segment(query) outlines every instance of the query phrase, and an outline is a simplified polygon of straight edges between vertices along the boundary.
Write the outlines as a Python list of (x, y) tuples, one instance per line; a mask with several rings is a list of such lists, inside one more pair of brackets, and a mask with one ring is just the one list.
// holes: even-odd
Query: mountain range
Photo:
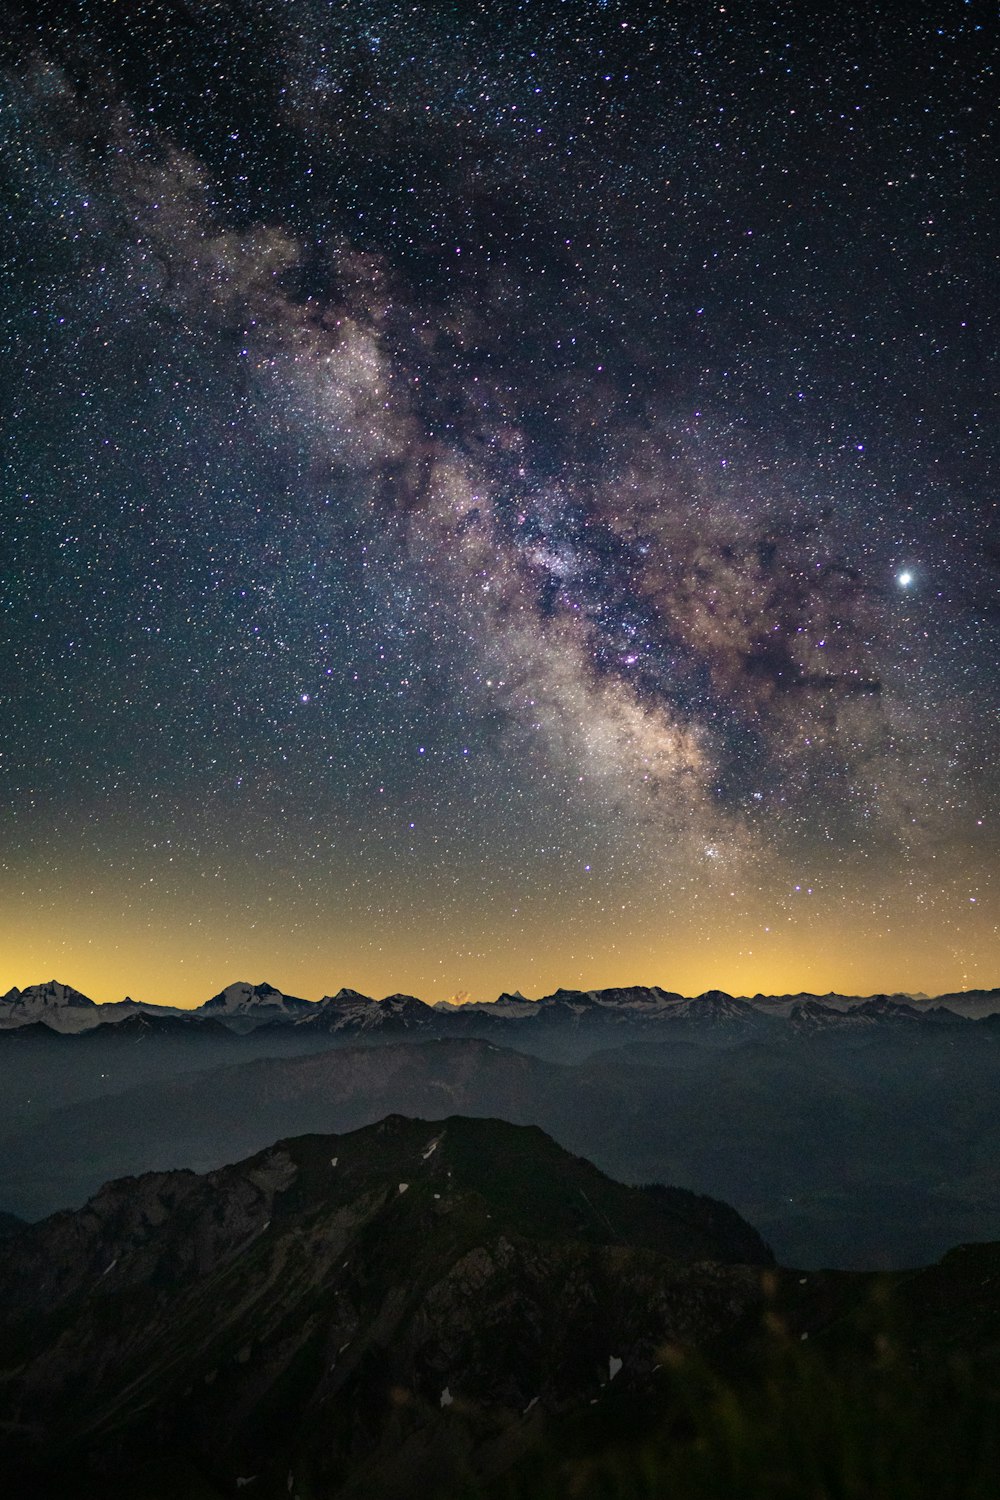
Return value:
[(693, 999), (641, 987), (587, 992), (562, 989), (535, 1002), (510, 993), (491, 1005), (435, 1006), (401, 994), (378, 1000), (347, 989), (314, 1003), (261, 984), (233, 983), (194, 1011), (136, 1005), (102, 1006), (56, 981), (10, 993), (0, 1004), (14, 1023), (0, 1028), (0, 1210), (30, 1219), (81, 1203), (107, 1179), (154, 1169), (215, 1170), (285, 1134), (362, 1128), (386, 1114), (494, 1116), (539, 1127), (625, 1182), (667, 1180), (729, 1200), (764, 1233), (783, 1259), (810, 1267), (898, 1267), (930, 1261), (958, 1239), (1000, 1239), (1000, 1144), (994, 1104), (1000, 1090), (1000, 1015), (993, 990), (948, 997), (732, 997), (715, 991)]
[[(657, 989), (559, 990), (537, 1002), (506, 994), (494, 1005), (430, 1006), (410, 995), (375, 999), (347, 989), (313, 1003), (264, 985), (232, 984), (194, 1011), (124, 1002), (108, 1008), (55, 981), (4, 998), (11, 1021), (0, 1034), (0, 1490), (55, 1500), (217, 1500), (240, 1492), (305, 1500), (402, 1500), (415, 1492), (492, 1499), (554, 1444), (577, 1456), (593, 1432), (634, 1433), (678, 1421), (663, 1404), (676, 1349), (751, 1371), (762, 1327), (847, 1353), (827, 1389), (835, 1402), (864, 1353), (855, 1321), (861, 1295), (882, 1298), (881, 1267), (900, 1301), (908, 1357), (935, 1378), (957, 1354), (1000, 1369), (1000, 1246), (973, 1244), (914, 1274), (959, 1241), (1000, 1242), (1000, 1018), (992, 991), (961, 997), (681, 997)], [(936, 1406), (965, 1409), (946, 1384), (906, 1429), (910, 1446)], [(541, 1489), (526, 1479), (522, 1495), (569, 1492), (552, 1468)], [(867, 1406), (885, 1387), (878, 1335)], [(779, 1388), (797, 1391), (801, 1373), (784, 1371)]]
[(9, 991), (0, 998), (0, 1029), (40, 1023), (65, 1032), (76, 1032), (141, 1014), (197, 1023), (210, 1018), (241, 1032), (266, 1026), (292, 1025), (333, 1036), (392, 1031), (453, 1035), (509, 1032), (513, 1024), (585, 1033), (606, 1027), (672, 1024), (750, 1030), (780, 1020), (801, 1029), (885, 1021), (977, 1019), (1000, 1013), (1000, 989), (951, 992), (931, 999), (922, 995), (880, 995), (862, 998), (836, 994), (735, 997), (715, 990), (690, 998), (655, 987), (635, 986), (586, 991), (562, 989), (532, 1001), (517, 992), (501, 994), (495, 1002), (445, 1003), (430, 1004), (410, 995), (394, 994), (378, 1000), (347, 988), (314, 1002), (284, 993), (268, 983), (234, 982), (198, 1006), (188, 1009), (131, 1000), (99, 1004), (67, 984), (52, 980)]

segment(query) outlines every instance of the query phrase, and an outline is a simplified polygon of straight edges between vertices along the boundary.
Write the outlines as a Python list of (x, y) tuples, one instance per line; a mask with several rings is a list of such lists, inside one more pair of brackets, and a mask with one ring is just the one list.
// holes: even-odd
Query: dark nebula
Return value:
[(1000, 537), (997, 527), (996, 81), (990, 7), (974, 3), (848, 6), (560, 4), (94, 3), (8, 6), (2, 52), (4, 567), (0, 614), (0, 989), (57, 974), (97, 996), (198, 1001), (239, 972), (312, 995), (346, 984), (441, 997), (580, 983), (657, 982), (678, 990), (941, 989), (997, 982)]

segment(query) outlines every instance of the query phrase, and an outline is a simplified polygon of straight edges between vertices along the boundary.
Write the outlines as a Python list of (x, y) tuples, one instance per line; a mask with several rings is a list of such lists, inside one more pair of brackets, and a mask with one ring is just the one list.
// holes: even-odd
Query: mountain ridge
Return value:
[(832, 1022), (834, 1014), (876, 1008), (899, 1019), (912, 1012), (917, 1019), (942, 1008), (961, 1018), (977, 1019), (1000, 1012), (1000, 989), (948, 992), (932, 997), (902, 993), (851, 996), (838, 993), (737, 996), (715, 989), (690, 997), (655, 986), (621, 986), (589, 990), (560, 988), (533, 1001), (516, 992), (502, 992), (495, 1001), (430, 1003), (408, 994), (394, 993), (379, 999), (345, 988), (314, 1001), (282, 992), (268, 982), (234, 981), (196, 1007), (181, 1007), (131, 1000), (97, 1003), (71, 986), (52, 980), (20, 990), (15, 987), (0, 997), (0, 1030), (42, 1021), (56, 1029), (78, 1031), (140, 1013), (171, 1016), (181, 1020), (210, 1017), (238, 1029), (278, 1024), (312, 1025), (332, 1032), (384, 1030), (390, 1018), (397, 1029), (467, 1027), (476, 1021), (538, 1021), (575, 1024), (590, 1020), (624, 1018), (635, 1024), (673, 1021), (730, 1020), (751, 1024), (821, 1014)]
[[(789, 1032), (782, 1044), (752, 1036), (727, 1048), (684, 1035), (636, 1039), (577, 1059), (558, 1059), (485, 1038), (388, 1036), (376, 1047), (364, 1039), (299, 1054), (245, 1056), (255, 1038), (222, 1033), (213, 1044), (214, 1065), (192, 1068), (182, 1039), (175, 1044), (182, 1071), (104, 1092), (44, 1114), (28, 1105), (17, 1128), (7, 1130), (0, 1159), (0, 1207), (30, 1219), (83, 1200), (108, 1178), (157, 1168), (217, 1168), (290, 1133), (354, 1130), (390, 1112), (433, 1118), (488, 1115), (539, 1125), (563, 1145), (624, 1182), (667, 1180), (702, 1190), (733, 1204), (763, 1231), (785, 1261), (809, 1267), (891, 1268), (928, 1262), (959, 1239), (1000, 1239), (1000, 1134), (994, 1105), (1000, 1081), (1000, 1029), (985, 1022), (941, 1029), (933, 1023), (848, 1028), (816, 1036)], [(44, 1054), (59, 1051), (70, 1067), (86, 1040), (49, 1035)], [(157, 1062), (160, 1049), (143, 1040), (119, 1050), (143, 1064)], [(21, 1050), (12, 1032), (0, 1052)]]
[(0, 1240), (0, 1322), (7, 1359), (0, 1375), (0, 1419), (6, 1434), (2, 1460), (11, 1488), (48, 1474), (70, 1495), (81, 1471), (126, 1475), (153, 1459), (180, 1455), (228, 1493), (255, 1478), (259, 1495), (285, 1495), (291, 1473), (308, 1475), (309, 1492), (338, 1493), (343, 1480), (387, 1466), (378, 1493), (415, 1493), (411, 1446), (433, 1436), (436, 1463), (451, 1467), (519, 1425), (527, 1413), (583, 1408), (614, 1379), (642, 1390), (653, 1377), (660, 1346), (669, 1339), (697, 1345), (736, 1328), (760, 1310), (772, 1257), (758, 1236), (729, 1206), (671, 1188), (625, 1187), (561, 1148), (537, 1128), (453, 1116), (434, 1123), (393, 1115), (354, 1133), (288, 1138), (213, 1174), (155, 1173), (107, 1184), (81, 1210), (61, 1213)]

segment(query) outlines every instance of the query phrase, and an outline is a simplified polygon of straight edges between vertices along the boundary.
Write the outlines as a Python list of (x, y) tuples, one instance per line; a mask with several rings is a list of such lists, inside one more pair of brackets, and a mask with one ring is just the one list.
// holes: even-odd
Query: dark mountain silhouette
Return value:
[(0, 1296), (2, 1473), (9, 1493), (80, 1493), (88, 1475), (105, 1486), (166, 1462), (188, 1471), (187, 1495), (201, 1479), (227, 1493), (252, 1482), (260, 1495), (361, 1493), (408, 1496), (465, 1470), (495, 1470), (512, 1461), (542, 1414), (583, 1407), (616, 1379), (639, 1390), (651, 1381), (665, 1341), (700, 1345), (741, 1328), (763, 1305), (760, 1271), (772, 1261), (760, 1238), (726, 1205), (674, 1189), (625, 1187), (563, 1151), (540, 1131), (491, 1120), (448, 1119), (435, 1124), (392, 1116), (358, 1133), (284, 1140), (250, 1159), (203, 1177), (181, 1172), (111, 1182), (80, 1212), (62, 1213), (0, 1242)]
[(25, 1222), (16, 1216), (0, 1210), (0, 1237), (2, 1237), (13, 1234), (25, 1227)]
[(626, 1181), (669, 1181), (731, 1201), (768, 1239), (787, 1263), (865, 1268), (925, 1264), (958, 1240), (1000, 1237), (1000, 1133), (995, 1104), (1000, 1085), (1000, 1029), (969, 1021), (954, 1031), (934, 1025), (848, 1028), (776, 1041), (755, 1039), (719, 1050), (684, 1039), (636, 1043), (564, 1065), (478, 1040), (401, 1041), (256, 1061), (189, 1073), (39, 1115), (30, 1127), (7, 1133), (0, 1156), (0, 1205), (27, 1218), (80, 1202), (109, 1177), (156, 1168), (213, 1169), (261, 1147), (282, 1134), (359, 1128), (392, 1111), (437, 1119), (456, 1112), (540, 1125), (564, 1145)]

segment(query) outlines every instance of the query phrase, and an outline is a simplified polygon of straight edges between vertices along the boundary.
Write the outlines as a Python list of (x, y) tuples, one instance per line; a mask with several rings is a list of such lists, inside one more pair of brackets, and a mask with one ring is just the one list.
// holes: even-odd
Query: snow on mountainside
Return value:
[(112, 1022), (119, 1023), (134, 1016), (153, 1016), (188, 1020), (194, 1013), (189, 1010), (162, 1004), (136, 1001), (127, 996), (120, 1001), (97, 1004), (95, 1019), (98, 1023)]
[(678, 998), (665, 1012), (667, 1019), (716, 1026), (762, 1024), (761, 1014), (758, 1008), (747, 1000), (730, 996), (723, 992), (711, 991), (691, 999)]
[(0, 1030), (8, 1030), (40, 1023), (58, 1032), (73, 1034), (91, 1030), (105, 1023), (119, 1024), (133, 1017), (164, 1017), (184, 1021), (190, 1020), (195, 1013), (188, 1009), (134, 1000), (127, 996), (120, 1001), (97, 1003), (73, 988), (58, 981), (52, 980), (42, 984), (32, 985), (23, 990), (14, 988), (0, 998)]
[(805, 1033), (827, 1030), (847, 1030), (891, 1026), (963, 1025), (971, 1018), (937, 1002), (917, 1005), (893, 996), (877, 996), (845, 1006), (835, 1006), (813, 999), (797, 1002), (793, 1007), (788, 1018), (789, 1024), (795, 1032)]
[(14, 987), (0, 998), (0, 1026), (7, 1027), (45, 1022), (62, 1030), (77, 1030), (96, 1023), (98, 1008), (93, 1000), (73, 988), (53, 979), (47, 982), (31, 985), (23, 990)]
[(223, 1021), (233, 1029), (243, 1030), (270, 1020), (293, 1020), (318, 1007), (314, 1002), (283, 994), (268, 983), (254, 985), (237, 981), (195, 1009), (136, 1001), (127, 996), (123, 1000), (99, 1004), (71, 987), (55, 980), (21, 989), (14, 988), (0, 998), (0, 1029), (9, 1029), (39, 1022), (63, 1033), (89, 1030), (103, 1023), (119, 1023), (131, 1017), (144, 1015), (188, 1020), (207, 1017)]
[(692, 999), (654, 986), (631, 986), (585, 991), (561, 989), (536, 1001), (528, 1000), (518, 993), (501, 995), (497, 1002), (471, 1005), (460, 1008), (466, 1011), (515, 1019), (539, 1017), (555, 1021), (571, 1020), (577, 1024), (601, 1024), (619, 1019), (630, 1022), (685, 1022), (697, 1025), (719, 1026), (754, 1023), (759, 1020), (761, 1008), (756, 1002), (712, 990)]
[(676, 1005), (686, 1003), (681, 995), (664, 991), (657, 987), (630, 986), (580, 992), (561, 989), (537, 1003), (544, 1006), (558, 1005), (575, 1009), (581, 1012), (602, 1010), (641, 1013), (645, 1015), (672, 1010)]
[(533, 1022), (532, 1029), (569, 1028), (583, 1035), (608, 1025), (655, 1026), (670, 1022), (733, 1036), (783, 1020), (796, 1032), (913, 1021), (942, 1022), (964, 1018), (979, 1020), (1000, 1013), (1000, 989), (960, 992), (931, 997), (903, 993), (857, 997), (834, 993), (739, 997), (715, 990), (690, 998), (652, 986), (615, 987), (593, 990), (559, 989), (534, 1001), (517, 991), (502, 993), (495, 1002), (429, 1004), (412, 995), (394, 994), (379, 1000), (346, 987), (316, 1002), (288, 995), (268, 983), (233, 982), (195, 1009), (124, 1000), (100, 1005), (66, 984), (52, 980), (0, 995), (0, 1030), (42, 1023), (60, 1032), (78, 1032), (135, 1015), (165, 1016), (180, 1020), (215, 1019), (234, 1031), (247, 1032), (264, 1026), (305, 1028), (315, 1034), (426, 1032), (441, 1035), (497, 1034), (511, 1023)]
[(434, 1009), (444, 1012), (473, 1014), (487, 1012), (492, 1015), (515, 1019), (536, 1015), (541, 1002), (528, 999), (519, 990), (512, 993), (503, 992), (495, 1002), (471, 1002), (461, 1005), (441, 1001)]
[(336, 995), (324, 997), (319, 1003), (318, 1009), (297, 1023), (315, 1033), (394, 1032), (411, 1030), (431, 1024), (438, 1016), (437, 1009), (410, 995), (394, 994), (379, 1001), (351, 989), (341, 989)]
[(221, 1019), (246, 1021), (255, 1023), (279, 1019), (296, 1019), (316, 1010), (316, 1003), (294, 996), (286, 995), (268, 983), (252, 984), (245, 981), (238, 981), (231, 984), (197, 1008), (197, 1013)]

